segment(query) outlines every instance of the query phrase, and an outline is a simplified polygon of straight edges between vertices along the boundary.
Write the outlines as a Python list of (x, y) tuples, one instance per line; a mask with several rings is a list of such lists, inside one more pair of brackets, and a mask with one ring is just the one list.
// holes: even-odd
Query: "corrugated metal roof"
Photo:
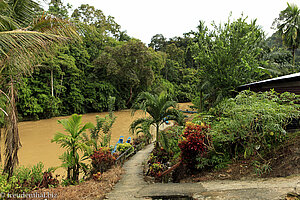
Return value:
[(239, 86), (240, 87), (244, 87), (253, 85), (265, 83), (269, 82), (282, 80), (287, 79), (295, 78), (299, 77), (300, 79), (300, 71), (299, 73), (289, 74), (290, 75), (281, 76), (276, 78), (268, 79), (260, 81), (247, 84)]

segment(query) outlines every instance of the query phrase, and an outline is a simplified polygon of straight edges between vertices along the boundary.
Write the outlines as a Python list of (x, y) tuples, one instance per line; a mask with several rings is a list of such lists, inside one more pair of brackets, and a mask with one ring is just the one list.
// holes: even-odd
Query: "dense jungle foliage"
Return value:
[[(58, 45), (53, 55), (44, 54), (40, 65), (35, 68), (31, 76), (23, 77), (19, 84), (17, 109), (21, 120), (34, 120), (75, 113), (101, 112), (108, 110), (108, 96), (116, 96), (116, 109), (130, 108), (139, 93), (146, 91), (157, 93), (167, 91), (176, 101), (181, 102), (193, 101), (202, 110), (206, 110), (215, 105), (234, 91), (236, 86), (254, 81), (299, 71), (300, 55), (296, 50), (296, 65), (291, 64), (293, 59), (292, 52), (283, 45), (283, 41), (277, 32), (266, 40), (263, 30), (257, 25), (255, 20), (251, 21), (243, 16), (234, 20), (229, 17), (228, 22), (220, 25), (214, 24), (211, 30), (201, 20), (196, 30), (185, 33), (182, 37), (166, 38), (161, 34), (154, 35), (148, 47), (138, 39), (132, 38), (125, 33), (117, 23), (112, 16), (107, 16), (100, 10), (85, 4), (75, 9), (73, 13), (68, 13), (69, 5), (65, 6), (59, 1), (51, 1), (47, 12), (58, 17), (68, 19), (77, 26), (81, 37), (81, 42), (72, 43), (63, 46)], [(37, 15), (44, 11), (40, 8), (34, 13)]]
[[(176, 125), (161, 132), (164, 139), (161, 143), (161, 147), (156, 146), (150, 155), (148, 162), (148, 168), (147, 175), (154, 177), (158, 181), (168, 182), (171, 181), (177, 182), (188, 174), (198, 174), (202, 172), (210, 172), (226, 168), (231, 163), (242, 161), (247, 161), (253, 168), (256, 175), (259, 176), (269, 174), (272, 170), (274, 161), (278, 159), (276, 152), (280, 147), (285, 148), (290, 140), (294, 140), (299, 133), (294, 133), (289, 130), (291, 123), (296, 120), (299, 126), (300, 109), (299, 102), (300, 96), (287, 92), (280, 94), (273, 91), (261, 92), (257, 93), (245, 90), (241, 92), (234, 98), (228, 98), (223, 100), (216, 106), (207, 112), (195, 114), (184, 126), (180, 126)], [(168, 169), (174, 168), (173, 172)]]
[[(191, 173), (200, 169), (211, 168), (223, 168), (231, 159), (246, 158), (257, 155), (261, 157), (272, 152), (274, 148), (288, 139), (286, 128), (292, 120), (299, 120), (299, 97), (289, 93), (278, 94), (274, 91), (259, 93), (244, 91), (236, 95), (236, 87), (251, 82), (297, 72), (300, 70), (300, 9), (295, 5), (288, 5), (274, 21), (275, 33), (267, 39), (260, 26), (243, 15), (237, 19), (228, 18), (226, 23), (218, 24), (212, 23), (211, 29), (201, 20), (195, 30), (185, 33), (181, 36), (167, 39), (161, 34), (154, 35), (148, 47), (138, 39), (130, 37), (111, 16), (107, 16), (100, 10), (85, 3), (69, 14), (70, 5), (65, 5), (59, 0), (51, 0), (47, 11), (33, 0), (8, 0), (0, 2), (0, 38), (0, 125), (4, 142), (4, 168), (0, 170), (0, 188), (6, 192), (25, 192), (35, 188), (53, 186), (59, 184), (51, 174), (52, 168), (42, 174), (43, 165), (39, 164), (30, 168), (14, 169), (18, 162), (18, 151), (21, 146), (17, 124), (19, 120), (35, 120), (73, 114), (71, 118), (59, 121), (67, 131), (63, 133), (57, 133), (52, 140), (66, 149), (65, 153), (60, 157), (68, 173), (65, 185), (78, 183), (80, 171), (99, 180), (101, 173), (111, 167), (116, 160), (110, 151), (110, 130), (116, 118), (112, 115), (112, 104), (118, 109), (132, 108), (145, 110), (150, 117), (136, 120), (131, 126), (132, 133), (144, 132), (146, 142), (151, 140), (149, 129), (151, 124), (156, 124), (156, 149), (151, 153), (149, 174), (154, 176), (159, 175), (174, 164), (184, 164)], [(184, 124), (183, 115), (176, 108), (176, 102), (186, 102), (191, 100), (200, 113), (194, 117), (194, 121)], [(97, 117), (96, 128), (90, 123), (81, 126), (81, 116), (73, 113), (103, 112), (110, 111), (109, 115), (104, 118)], [(158, 127), (168, 120), (173, 120), (178, 124), (162, 133)], [(117, 147), (118, 152), (124, 152), (131, 144)], [(92, 170), (82, 161), (92, 159)], [(263, 166), (270, 165), (266, 161)], [(89, 128), (90, 134), (85, 133)]]

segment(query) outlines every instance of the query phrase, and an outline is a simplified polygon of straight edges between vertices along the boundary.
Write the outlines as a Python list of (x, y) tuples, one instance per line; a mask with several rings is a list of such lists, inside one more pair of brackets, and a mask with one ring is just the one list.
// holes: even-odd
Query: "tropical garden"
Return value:
[[(234, 20), (230, 15), (226, 23), (207, 26), (204, 21), (200, 21), (196, 29), (174, 38), (166, 38), (161, 34), (154, 35), (147, 46), (137, 38), (130, 37), (115, 20), (113, 16), (107, 16), (101, 10), (84, 3), (69, 14), (71, 5), (65, 5), (59, 0), (51, 0), (47, 11), (34, 0), (0, 0), (0, 114), (1, 162), (0, 191), (6, 193), (16, 193), (29, 192), (35, 189), (61, 186), (77, 185), (86, 180), (103, 181), (106, 173), (117, 174), (110, 171), (111, 168), (121, 174), (122, 169), (113, 167), (119, 155), (134, 150), (135, 145), (155, 140), (155, 147), (147, 163), (147, 176), (153, 177), (155, 181), (175, 182), (202, 173), (225, 169), (231, 164), (245, 162), (252, 168), (257, 176), (266, 176), (272, 172), (277, 154), (288, 145), (299, 144), (300, 139), (299, 131), (289, 132), (291, 122), (299, 125), (300, 109), (300, 97), (292, 93), (278, 93), (274, 90), (256, 93), (251, 91), (236, 92), (237, 87), (248, 83), (298, 72), (300, 71), (300, 10), (297, 5), (288, 4), (274, 21), (273, 26), (275, 33), (267, 39), (264, 32), (257, 22), (244, 16)], [(18, 165), (18, 152), (21, 147), (18, 126), (18, 122), (23, 121), (37, 120), (72, 115), (68, 118), (57, 121), (66, 131), (54, 135), (51, 142), (59, 144), (65, 151), (60, 158), (67, 175), (64, 179), (59, 181), (53, 174), (55, 168), (44, 169), (43, 162), (28, 168)], [(141, 110), (146, 113), (145, 117), (135, 120), (128, 129), (137, 138), (133, 144), (118, 145), (115, 155), (110, 144), (112, 127), (116, 119), (113, 110), (132, 109), (132, 115)], [(97, 117), (96, 124), (82, 122), (81, 114), (106, 111), (110, 113), (104, 117)], [(191, 102), (196, 114), (187, 116), (178, 109), (177, 103)], [(159, 127), (169, 120), (174, 125), (162, 131)], [(154, 132), (149, 131), (155, 126)]]

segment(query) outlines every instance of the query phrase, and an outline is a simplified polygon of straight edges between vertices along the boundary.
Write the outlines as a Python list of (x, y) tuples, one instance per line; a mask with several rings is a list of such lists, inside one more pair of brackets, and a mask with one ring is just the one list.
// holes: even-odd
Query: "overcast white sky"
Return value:
[(273, 32), (270, 28), (274, 19), (279, 16), (279, 12), (287, 7), (287, 2), (296, 4), (300, 7), (300, 0), (214, 0), (132, 0), (63, 0), (64, 3), (70, 3), (75, 9), (82, 4), (88, 4), (92, 5), (96, 8), (102, 10), (106, 16), (110, 15), (114, 17), (117, 23), (121, 25), (122, 29), (127, 31), (128, 35), (139, 39), (148, 44), (153, 36), (159, 33), (168, 38), (178, 36), (195, 29), (198, 24), (199, 20), (204, 20), (208, 25), (213, 21), (218, 23), (227, 21), (230, 12), (232, 11), (233, 18), (238, 18), (243, 13), (251, 19), (257, 18), (258, 25), (262, 26), (263, 30), (270, 36)]

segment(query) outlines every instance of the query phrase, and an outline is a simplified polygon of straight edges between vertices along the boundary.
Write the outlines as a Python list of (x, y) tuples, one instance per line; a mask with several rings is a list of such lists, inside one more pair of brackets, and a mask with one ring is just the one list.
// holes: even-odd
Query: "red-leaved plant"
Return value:
[(196, 165), (197, 163), (196, 158), (200, 156), (204, 156), (208, 151), (208, 147), (210, 142), (210, 139), (207, 134), (208, 132), (208, 126), (204, 124), (198, 125), (199, 124), (194, 124), (190, 122), (187, 122), (186, 125), (184, 132), (182, 135), (182, 139), (178, 144), (179, 147), (181, 151), (181, 157), (183, 164), (185, 164), (188, 169), (192, 172), (196, 169)]
[(103, 173), (104, 172), (111, 168), (114, 164), (116, 159), (111, 153), (108, 148), (102, 147), (104, 148), (100, 148), (98, 151), (94, 151), (94, 152), (91, 156), (93, 169), (92, 170), (92, 174), (99, 172)]

